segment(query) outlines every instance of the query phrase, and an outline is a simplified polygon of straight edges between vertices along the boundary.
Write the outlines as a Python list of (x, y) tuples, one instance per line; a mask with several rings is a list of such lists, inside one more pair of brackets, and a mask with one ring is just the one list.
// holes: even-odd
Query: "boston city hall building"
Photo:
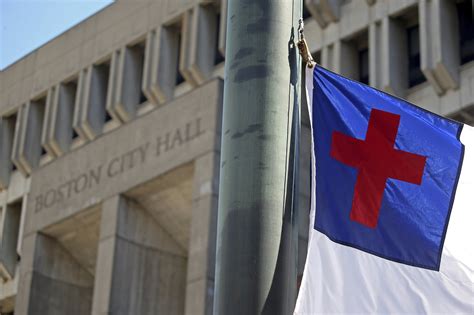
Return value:
[[(213, 305), (218, 189), (219, 184), (221, 119), (225, 55), (226, 1), (172, 0), (117, 1), (52, 40), (2, 71), (0, 77), (0, 314), (211, 314)], [(431, 111), (468, 123), (474, 122), (474, 31), (471, 0), (306, 0), (304, 13), (306, 38), (316, 61), (327, 68), (406, 99)], [(300, 163), (300, 208), (298, 273), (302, 274), (306, 252), (309, 202), (309, 134), (307, 114), (303, 111), (302, 148)]]

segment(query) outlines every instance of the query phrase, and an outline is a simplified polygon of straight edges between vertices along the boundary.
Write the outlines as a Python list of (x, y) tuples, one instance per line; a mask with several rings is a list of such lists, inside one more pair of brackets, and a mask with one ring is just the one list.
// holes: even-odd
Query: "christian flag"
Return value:
[(372, 313), (390, 313), (419, 314), (425, 313), (474, 314), (474, 128), (439, 116), (407, 102), (318, 67), (307, 71), (307, 90), (312, 129), (312, 202), (309, 247), (295, 314)]

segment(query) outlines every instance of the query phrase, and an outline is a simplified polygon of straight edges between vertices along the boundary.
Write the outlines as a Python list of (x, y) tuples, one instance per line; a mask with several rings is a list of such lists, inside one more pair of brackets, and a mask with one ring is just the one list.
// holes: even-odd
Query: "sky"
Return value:
[(77, 24), (91, 15), (112, 3), (114, 0), (0, 0), (0, 70), (4, 69), (13, 63), (50, 40)]

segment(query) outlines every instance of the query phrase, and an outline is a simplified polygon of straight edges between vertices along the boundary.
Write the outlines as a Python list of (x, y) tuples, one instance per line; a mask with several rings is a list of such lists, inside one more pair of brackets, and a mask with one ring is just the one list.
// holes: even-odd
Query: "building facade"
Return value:
[[(225, 54), (226, 0), (119, 0), (26, 56), (0, 73), (0, 314), (211, 314), (213, 301), (216, 227), (220, 161), (220, 133)], [(474, 123), (474, 30), (472, 0), (305, 0), (305, 36), (317, 62), (329, 69), (406, 99), (431, 111), (468, 123)], [(309, 134), (307, 114), (303, 111), (299, 230), (298, 273), (302, 274), (307, 241), (309, 198)]]

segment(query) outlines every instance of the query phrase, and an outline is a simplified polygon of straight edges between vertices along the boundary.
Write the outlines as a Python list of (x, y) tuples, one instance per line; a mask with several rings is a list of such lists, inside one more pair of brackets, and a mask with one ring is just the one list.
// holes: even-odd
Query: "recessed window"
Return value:
[(66, 122), (68, 126), (64, 128), (67, 129), (70, 134), (71, 139), (73, 140), (79, 137), (79, 136), (76, 132), (72, 127), (73, 119), (73, 115), (75, 107), (75, 103), (77, 91), (77, 78), (61, 85), (61, 89), (62, 88), (59, 107), (58, 111), (67, 111), (63, 117), (67, 117), (68, 121)]
[(110, 121), (112, 120), (112, 116), (109, 116), (111, 115), (107, 112), (109, 111), (105, 111), (105, 123)]
[(11, 162), (11, 153), (14, 140), (15, 131), (17, 120), (17, 113), (14, 113), (4, 118), (5, 126), (4, 132), (6, 132), (5, 138), (4, 139), (7, 143), (4, 144), (8, 146), (7, 147), (3, 149), (6, 151), (6, 156), (4, 157), (5, 161), (13, 171), (17, 169), (16, 165), (15, 164)]
[(130, 105), (139, 105), (147, 101), (147, 99), (142, 90), (143, 71), (144, 67), (144, 62), (145, 42), (140, 42), (132, 46), (128, 47), (127, 46), (125, 59), (124, 88), (123, 86), (125, 102)]
[(22, 207), (22, 203), (21, 198), (20, 200), (12, 203), (7, 204), (3, 211), (3, 227), (2, 234), (0, 238), (2, 241), (2, 245), (0, 251), (0, 260), (5, 270), (10, 276), (12, 279), (14, 276), (16, 267), (19, 260), (19, 256), (17, 252), (17, 246), (19, 237), (21, 218)]
[(459, 27), (460, 51), (460, 58), (461, 64), (464, 64), (473, 60), (474, 60), (474, 21), (473, 4), (472, 0), (464, 0), (460, 1), (456, 4), (458, 17)]
[(359, 80), (360, 82), (365, 84), (369, 84), (369, 52), (368, 48), (363, 48), (365, 49), (360, 49), (358, 52), (358, 56), (359, 66), (358, 64)]
[(312, 54), (313, 59), (317, 64), (321, 64), (321, 52), (320, 50), (318, 51), (312, 52), (312, 53), (311, 56)]
[(368, 30), (364, 30), (355, 35), (342, 41), (341, 44), (341, 74), (363, 83), (368, 84), (369, 80), (369, 71), (368, 48)]
[(98, 65), (94, 65), (92, 69), (92, 76), (91, 89), (92, 93), (90, 98), (92, 107), (95, 108), (95, 112), (99, 115), (102, 122), (97, 123), (102, 126), (105, 123), (113, 119), (112, 118), (107, 111), (106, 108), (107, 93), (108, 89), (110, 72), (110, 60), (108, 60)]
[(303, 4), (303, 19), (306, 20), (310, 18), (311, 18), (311, 14), (306, 5), (307, 4)]
[(214, 65), (217, 65), (223, 62), (224, 61), (224, 57), (221, 52), (219, 48), (220, 26), (221, 18), (221, 17), (220, 13), (217, 13), (216, 16), (216, 29), (215, 33), (216, 35), (215, 39), (214, 52)]
[(185, 80), (183, 76), (179, 70), (179, 64), (181, 52), (181, 48), (182, 36), (181, 32), (180, 27), (176, 27), (173, 31), (176, 43), (175, 48), (175, 56), (177, 56), (176, 63), (175, 67), (176, 67), (175, 85), (179, 85), (183, 83), (184, 83)]
[(34, 128), (35, 132), (32, 132), (30, 142), (27, 138), (27, 146), (31, 145), (34, 147), (40, 147), (40, 156), (43, 156), (47, 154), (47, 152), (41, 144), (41, 138), (45, 117), (46, 97), (44, 97), (39, 99), (31, 101), (31, 105), (30, 114), (32, 116), (28, 121), (34, 124)]
[(407, 43), (408, 69), (408, 86), (411, 87), (420, 84), (426, 80), (421, 70), (420, 48), (419, 25), (418, 24), (411, 26), (406, 29)]

